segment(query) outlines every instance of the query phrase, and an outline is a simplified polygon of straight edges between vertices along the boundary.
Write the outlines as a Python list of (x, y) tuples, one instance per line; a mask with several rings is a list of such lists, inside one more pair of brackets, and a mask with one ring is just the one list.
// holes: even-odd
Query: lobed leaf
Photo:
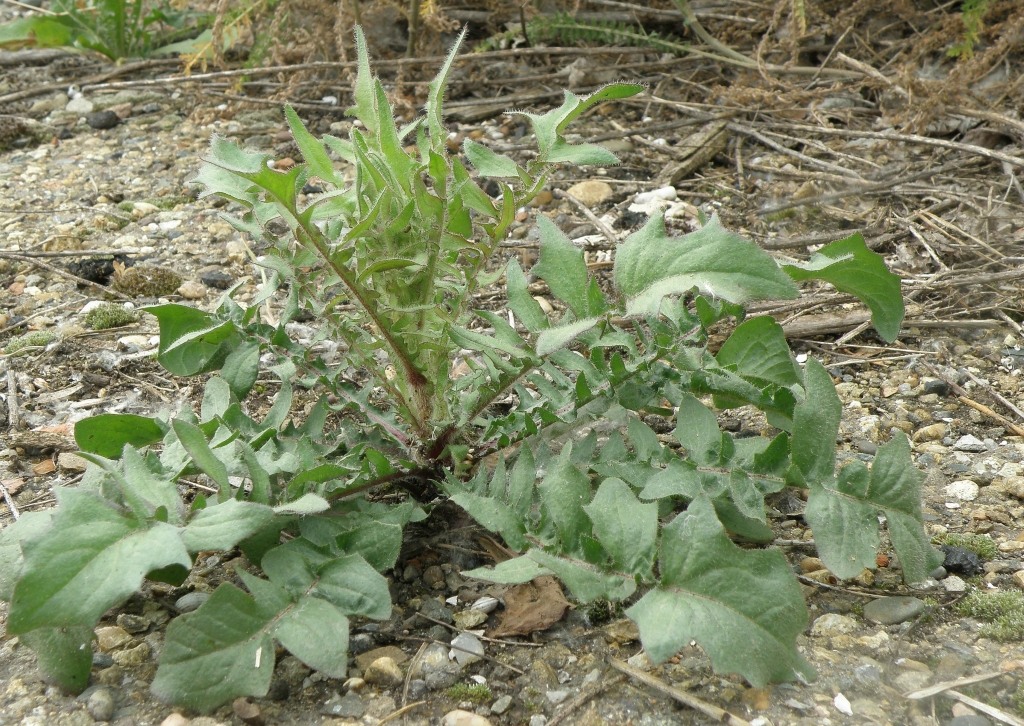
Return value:
[(699, 498), (662, 530), (659, 560), (661, 582), (625, 612), (637, 623), (644, 647), (654, 662), (665, 661), (693, 640), (709, 655), (717, 673), (739, 673), (756, 687), (813, 676), (813, 670), (796, 649), (796, 638), (807, 625), (807, 612), (800, 589), (781, 552), (744, 550), (731, 543), (708, 500)]
[(631, 235), (617, 248), (613, 270), (613, 282), (626, 298), (626, 312), (630, 315), (657, 315), (663, 298), (695, 289), (705, 295), (721, 298), (733, 303), (744, 303), (764, 299), (786, 299), (796, 297), (798, 289), (770, 256), (754, 244), (723, 228), (716, 215), (700, 230), (678, 237), (668, 237), (662, 215), (655, 215), (639, 230)]

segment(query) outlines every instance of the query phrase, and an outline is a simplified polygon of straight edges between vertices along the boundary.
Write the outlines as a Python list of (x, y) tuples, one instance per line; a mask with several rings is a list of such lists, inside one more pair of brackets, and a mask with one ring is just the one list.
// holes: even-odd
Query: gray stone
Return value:
[(191, 592), (177, 599), (174, 604), (176, 609), (181, 613), (191, 612), (196, 610), (210, 598), (210, 594), (205, 592)]
[(969, 452), (982, 452), (986, 450), (985, 442), (972, 435), (968, 434), (960, 437), (953, 445), (954, 450)]
[(320, 711), (324, 715), (342, 718), (357, 719), (361, 718), (366, 711), (366, 707), (360, 697), (353, 693), (347, 693), (344, 697), (336, 694), (324, 704)]
[(942, 585), (947, 592), (954, 593), (962, 593), (967, 591), (968, 587), (968, 583), (958, 576), (954, 575), (951, 575), (942, 581)]
[(992, 722), (983, 716), (976, 714), (963, 714), (955, 717), (947, 722), (947, 726), (992, 726)]
[(871, 601), (864, 608), (864, 617), (874, 622), (882, 624), (895, 624), (914, 619), (923, 613), (926, 607), (924, 602), (914, 597), (902, 596), (895, 596), (891, 597), (885, 597)]
[(497, 699), (490, 707), (491, 712), (498, 715), (505, 713), (511, 706), (513, 700), (511, 695), (506, 694)]
[(114, 111), (108, 110), (87, 113), (85, 117), (88, 125), (92, 128), (98, 130), (104, 130), (113, 128), (120, 123), (120, 119)]
[(86, 708), (91, 717), (96, 721), (108, 721), (112, 720), (116, 707), (116, 700), (113, 692), (110, 688), (104, 687), (98, 687), (89, 695), (86, 701)]

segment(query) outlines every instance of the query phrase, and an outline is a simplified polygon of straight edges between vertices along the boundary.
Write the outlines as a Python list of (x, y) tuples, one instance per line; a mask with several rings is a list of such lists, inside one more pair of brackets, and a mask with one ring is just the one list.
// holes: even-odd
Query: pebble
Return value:
[(962, 593), (968, 591), (968, 583), (958, 576), (954, 575), (951, 575), (942, 581), (943, 588), (948, 592), (953, 593)]
[(104, 626), (96, 629), (97, 644), (101, 651), (108, 652), (120, 647), (132, 641), (132, 637), (127, 631), (118, 626)]
[(189, 726), (190, 721), (187, 717), (179, 713), (175, 712), (167, 716), (160, 724), (160, 726)]
[(505, 713), (511, 706), (513, 700), (511, 695), (506, 694), (497, 699), (490, 707), (491, 712), (498, 715)]
[(942, 439), (946, 436), (947, 430), (946, 424), (940, 423), (936, 423), (922, 427), (913, 433), (912, 440), (915, 442), (921, 442), (938, 441)]
[(367, 683), (384, 687), (389, 687), (401, 684), (404, 678), (402, 670), (392, 657), (385, 656), (375, 660), (365, 669), (363, 677)]
[(1024, 589), (1024, 570), (1019, 570), (1013, 574), (1011, 578), (1015, 586), (1021, 589)]
[(973, 435), (967, 434), (957, 439), (953, 446), (954, 450), (968, 452), (985, 452), (987, 447), (984, 442)]
[(181, 613), (191, 612), (196, 610), (210, 598), (210, 593), (195, 591), (184, 595), (177, 599), (174, 604), (175, 608)]
[(366, 711), (366, 707), (361, 698), (352, 692), (342, 696), (336, 693), (327, 701), (320, 710), (320, 713), (324, 715), (350, 719), (360, 719)]
[(484, 653), (484, 647), (482, 641), (476, 636), (469, 632), (463, 632), (456, 636), (451, 642), (452, 648), (449, 657), (453, 659), (458, 663), (460, 667), (464, 667), (481, 659)]
[(362, 653), (355, 657), (356, 666), (363, 671), (367, 670), (373, 662), (381, 658), (387, 657), (397, 664), (400, 664), (408, 660), (408, 655), (396, 646), (385, 646)]
[(810, 634), (814, 637), (827, 637), (854, 632), (859, 627), (857, 621), (853, 618), (836, 613), (827, 613), (817, 618), (811, 628)]
[(946, 496), (962, 501), (972, 501), (977, 498), (979, 491), (979, 485), (970, 480), (957, 480), (946, 486), (943, 491)]
[(101, 111), (94, 111), (85, 115), (87, 124), (92, 128), (98, 130), (104, 130), (113, 128), (119, 124), (121, 120), (119, 116), (112, 110), (105, 110)]
[(967, 715), (959, 715), (947, 722), (947, 726), (992, 726), (992, 722), (988, 719), (978, 714), (971, 714)]
[(192, 300), (197, 300), (205, 298), (207, 291), (207, 287), (199, 281), (187, 280), (181, 284), (177, 290), (178, 294), (185, 299)]
[(113, 691), (109, 688), (105, 687), (97, 687), (88, 697), (86, 703), (86, 708), (91, 717), (96, 721), (108, 721), (112, 720), (116, 707), (116, 702)]
[(64, 108), (67, 112), (82, 116), (94, 112), (94, 104), (82, 95), (77, 95), (70, 100)]
[(906, 596), (893, 596), (880, 598), (872, 601), (865, 605), (863, 613), (865, 618), (880, 624), (895, 624), (914, 619), (923, 613), (926, 607), (924, 602), (917, 598)]
[(613, 196), (614, 192), (613, 188), (606, 182), (594, 180), (588, 180), (578, 183), (570, 187), (566, 192), (588, 207), (595, 207)]
[(246, 698), (242, 697), (235, 699), (232, 703), (232, 709), (236, 717), (243, 722), (252, 726), (262, 726), (264, 719), (259, 707)]
[(456, 709), (445, 714), (441, 722), (442, 726), (491, 726), (491, 722), (484, 716), (460, 709)]

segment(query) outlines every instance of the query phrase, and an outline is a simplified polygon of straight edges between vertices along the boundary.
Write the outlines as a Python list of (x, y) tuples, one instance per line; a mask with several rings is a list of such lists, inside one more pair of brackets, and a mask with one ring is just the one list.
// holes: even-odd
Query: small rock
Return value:
[(151, 621), (144, 617), (127, 613), (122, 613), (117, 616), (116, 621), (117, 625), (129, 633), (136, 634), (144, 632), (150, 628)]
[(986, 450), (985, 443), (973, 435), (968, 434), (960, 437), (953, 445), (953, 450), (968, 452), (982, 452)]
[(491, 722), (487, 718), (471, 712), (459, 709), (456, 709), (445, 714), (441, 721), (442, 726), (491, 726)]
[(512, 696), (507, 694), (497, 699), (490, 707), (491, 712), (498, 715), (505, 713), (511, 706), (512, 702)]
[(400, 664), (408, 660), (408, 656), (401, 649), (396, 646), (385, 646), (362, 653), (355, 658), (356, 665), (359, 669), (364, 671), (368, 669), (372, 663), (380, 658), (388, 657), (396, 664)]
[(894, 624), (914, 619), (925, 611), (925, 603), (917, 598), (906, 596), (894, 596), (880, 598), (869, 602), (864, 608), (864, 617), (874, 622), (882, 624)]
[(979, 486), (975, 482), (968, 480), (959, 480), (953, 482), (944, 488), (944, 494), (949, 497), (962, 501), (972, 501), (977, 498), (979, 491)]
[(326, 702), (320, 710), (321, 715), (333, 716), (346, 719), (360, 719), (366, 711), (366, 707), (360, 697), (352, 693), (348, 693), (344, 696), (336, 694)]
[(210, 598), (210, 594), (205, 592), (197, 592), (199, 591), (185, 594), (176, 600), (174, 604), (175, 608), (181, 613), (191, 612), (196, 610)]
[(966, 715), (960, 715), (955, 717), (948, 722), (947, 726), (992, 726), (992, 722), (988, 719), (978, 714), (968, 714)]
[(389, 687), (401, 684), (404, 678), (403, 672), (395, 660), (386, 656), (374, 660), (366, 669), (363, 676), (366, 682), (372, 684), (384, 687)]
[(570, 187), (567, 192), (586, 206), (592, 208), (598, 205), (612, 197), (614, 193), (613, 188), (606, 182), (595, 180), (587, 180), (576, 184)]
[(936, 423), (922, 427), (913, 433), (912, 440), (915, 442), (939, 441), (945, 437), (947, 433), (947, 426), (943, 423)]
[(462, 611), (454, 614), (454, 622), (457, 627), (463, 630), (472, 629), (484, 623), (488, 618), (488, 614), (480, 610), (470, 609), (471, 610)]
[(244, 241), (233, 239), (226, 242), (226, 255), (229, 261), (241, 264), (245, 263), (249, 261), (249, 247)]
[(115, 626), (100, 627), (96, 629), (97, 643), (100, 650), (104, 652), (109, 652), (122, 646), (132, 641), (131, 635), (121, 627)]
[(543, 190), (534, 198), (531, 204), (536, 207), (542, 207), (551, 204), (553, 197), (553, 193), (549, 190)]
[(58, 455), (57, 464), (59, 468), (65, 471), (84, 472), (88, 466), (89, 462), (80, 456), (70, 452), (63, 452)]
[(85, 116), (87, 124), (92, 128), (98, 130), (104, 130), (116, 127), (121, 121), (120, 117), (112, 110), (105, 110), (88, 113)]
[(189, 726), (189, 719), (185, 716), (176, 712), (167, 716), (160, 724), (160, 726)]
[(456, 636), (451, 642), (452, 647), (449, 657), (457, 662), (462, 668), (481, 659), (484, 653), (484, 647), (482, 641), (476, 636), (468, 632), (463, 632)]
[(444, 587), (444, 572), (438, 565), (433, 565), (426, 568), (423, 573), (422, 578), (425, 585), (432, 589), (440, 589)]
[(1024, 589), (1024, 570), (1019, 570), (1014, 572), (1011, 578), (1015, 586), (1021, 589)]
[(208, 269), (199, 271), (200, 282), (212, 288), (223, 290), (229, 288), (234, 280), (234, 277), (220, 269)]
[(178, 287), (177, 292), (183, 299), (194, 300), (203, 299), (206, 295), (206, 286), (202, 283), (191, 280), (187, 280)]
[(633, 203), (639, 205), (643, 205), (655, 202), (675, 201), (678, 197), (678, 193), (674, 186), (668, 186), (644, 192), (638, 193), (634, 198)]
[(96, 721), (108, 721), (112, 720), (116, 707), (116, 703), (113, 691), (107, 687), (98, 687), (88, 697), (86, 703), (86, 708), (91, 717)]
[(136, 668), (147, 662), (151, 656), (151, 648), (148, 643), (143, 642), (132, 648), (116, 651), (111, 654), (114, 663), (123, 668)]
[(857, 621), (853, 618), (836, 613), (827, 613), (817, 618), (812, 627), (810, 633), (814, 637), (827, 637), (854, 632), (858, 627)]
[(83, 96), (81, 95), (77, 95), (70, 100), (65, 107), (65, 110), (70, 113), (84, 116), (84, 115), (92, 113), (94, 109), (94, 104)]
[(260, 708), (246, 698), (236, 698), (232, 703), (232, 709), (236, 717), (245, 723), (251, 726), (262, 726), (264, 720)]
[(940, 547), (944, 554), (944, 561), (942, 567), (948, 572), (957, 573), (969, 577), (982, 573), (985, 568), (979, 556), (975, 553), (964, 548), (950, 545), (944, 545)]
[(550, 690), (546, 692), (546, 696), (550, 703), (554, 705), (558, 705), (565, 701), (569, 697), (569, 692), (565, 690)]
[(954, 575), (951, 575), (942, 581), (943, 586), (946, 591), (952, 593), (962, 593), (967, 591), (968, 587), (968, 583), (958, 576)]

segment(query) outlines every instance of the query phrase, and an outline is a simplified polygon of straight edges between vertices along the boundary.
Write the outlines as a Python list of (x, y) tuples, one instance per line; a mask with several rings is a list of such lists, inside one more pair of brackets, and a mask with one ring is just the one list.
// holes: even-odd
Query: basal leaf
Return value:
[(555, 555), (540, 549), (531, 549), (526, 555), (557, 576), (580, 602), (589, 603), (599, 599), (618, 601), (628, 598), (635, 592), (637, 584), (632, 573), (615, 572), (605, 567), (577, 558)]
[(642, 504), (628, 485), (619, 478), (607, 478), (600, 485), (592, 501), (584, 509), (592, 521), (594, 533), (613, 560), (617, 569), (642, 576), (649, 575), (653, 563), (658, 523), (657, 504)]
[(506, 269), (507, 293), (509, 308), (528, 331), (535, 334), (543, 330), (549, 326), (549, 320), (537, 300), (529, 293), (527, 279), (516, 259), (510, 259)]
[(869, 472), (862, 464), (856, 462), (843, 467), (837, 480), (811, 483), (805, 516), (814, 533), (817, 550), (823, 562), (836, 576), (845, 579), (857, 576), (866, 568), (873, 569), (880, 541), (877, 507), (868, 502)]
[(387, 619), (391, 614), (391, 600), (387, 580), (361, 556), (357, 554), (349, 554), (334, 560), (319, 569), (310, 595), (319, 597), (339, 608), (341, 612), (350, 615), (359, 615), (380, 620)]
[(856, 296), (871, 309), (873, 325), (883, 339), (890, 342), (896, 339), (905, 313), (899, 277), (887, 269), (883, 257), (867, 247), (861, 234), (857, 233), (849, 237), (824, 246), (805, 264), (788, 264), (783, 267), (794, 280), (820, 279), (828, 282), (841, 291)]
[(589, 531), (589, 523), (582, 507), (591, 500), (591, 489), (588, 477), (571, 463), (572, 444), (566, 444), (559, 456), (552, 462), (547, 473), (538, 485), (543, 520), (554, 528), (562, 547), (571, 552), (576, 550), (581, 536)]
[(273, 606), (280, 603), (262, 601), (247, 594), (233, 585), (224, 583), (196, 611), (179, 616), (168, 626), (158, 671), (152, 685), (152, 691), (161, 699), (202, 711), (208, 711), (239, 696), (264, 696), (269, 688), (275, 660), (275, 655), (271, 633), (280, 609)]
[(841, 415), (842, 406), (829, 373), (820, 363), (813, 359), (808, 359), (804, 375), (805, 399), (796, 405), (793, 418), (792, 455), (793, 463), (807, 482), (827, 481), (833, 478), (835, 467), (835, 450)]
[(230, 495), (230, 485), (227, 467), (214, 452), (207, 440), (206, 436), (200, 428), (180, 418), (172, 420), (171, 425), (181, 444), (186, 450), (194, 463), (217, 484), (222, 499), (227, 499)]
[(93, 628), (85, 625), (78, 626), (42, 627), (21, 634), (20, 640), (36, 653), (39, 667), (49, 678), (62, 688), (71, 693), (81, 693), (89, 683), (92, 665), (92, 643), (94, 635)]
[(188, 376), (214, 370), (222, 364), (238, 341), (235, 325), (231, 321), (217, 322), (211, 314), (178, 304), (164, 304), (142, 308), (158, 318), (160, 333), (158, 360), (167, 370), (176, 375)]
[(53, 510), (23, 512), (20, 518), (0, 530), (0, 600), (10, 601), (16, 581), (20, 575), (24, 560), (21, 543), (38, 538), (51, 527)]
[(480, 524), (489, 530), (500, 535), (511, 548), (518, 551), (524, 549), (526, 545), (524, 524), (521, 515), (508, 505), (494, 497), (480, 495), (469, 492), (456, 492), (451, 493), (450, 500), (461, 507)]
[(798, 289), (771, 257), (754, 244), (723, 228), (715, 216), (701, 230), (678, 237), (668, 237), (662, 216), (656, 215), (651, 218), (644, 227), (629, 236), (617, 249), (613, 271), (613, 282), (626, 298), (626, 312), (631, 315), (657, 315), (663, 297), (687, 292), (695, 288), (704, 295), (721, 298), (733, 303), (746, 303), (754, 300), (794, 298)]
[(119, 512), (93, 492), (63, 488), (59, 493), (59, 505), (53, 516), (51, 528), (22, 544), (25, 558), (24, 572), (14, 589), (7, 626), (8, 633), (17, 634), (43, 627), (74, 625), (92, 626), (109, 608), (121, 603), (140, 588), (143, 578), (148, 572), (172, 565), (191, 567), (191, 560), (174, 526), (160, 522), (144, 522)]
[(159, 442), (164, 437), (165, 429), (152, 418), (129, 414), (100, 414), (80, 421), (75, 424), (75, 440), (81, 450), (88, 453), (93, 453), (108, 459), (116, 459), (120, 456), (126, 444), (139, 448)]
[(344, 678), (347, 672), (349, 629), (349, 621), (341, 609), (318, 597), (304, 596), (280, 618), (272, 634), (288, 651), (308, 666), (332, 678)]
[(799, 586), (780, 552), (743, 550), (731, 542), (719, 522), (709, 501), (700, 498), (662, 530), (659, 560), (661, 583), (626, 611), (639, 627), (642, 643), (654, 662), (665, 661), (694, 639), (709, 656), (717, 673), (738, 673), (758, 688), (770, 683), (813, 677), (813, 670), (796, 649), (796, 638), (807, 625), (807, 613)]
[(463, 576), (503, 584), (520, 584), (531, 581), (536, 577), (553, 574), (551, 570), (544, 567), (527, 555), (522, 555), (499, 563), (493, 567), (483, 567), (461, 572)]
[(597, 144), (569, 144), (559, 140), (553, 147), (546, 160), (551, 163), (571, 163), (578, 166), (616, 166), (621, 162), (614, 153)]
[(564, 325), (553, 326), (541, 330), (537, 337), (535, 348), (538, 356), (547, 356), (556, 351), (567, 346), (584, 333), (594, 328), (601, 320), (598, 316), (575, 321)]
[(274, 516), (274, 510), (266, 505), (232, 499), (228, 499), (220, 503), (208, 506), (198, 512), (182, 531), (182, 541), (191, 553), (209, 550), (228, 550), (244, 540), (254, 535), (271, 522)]
[(752, 376), (783, 386), (788, 386), (801, 383), (801, 376), (785, 338), (782, 328), (771, 316), (760, 316), (746, 320), (735, 328), (730, 336), (722, 345), (715, 357), (720, 365), (728, 367), (743, 376)]

